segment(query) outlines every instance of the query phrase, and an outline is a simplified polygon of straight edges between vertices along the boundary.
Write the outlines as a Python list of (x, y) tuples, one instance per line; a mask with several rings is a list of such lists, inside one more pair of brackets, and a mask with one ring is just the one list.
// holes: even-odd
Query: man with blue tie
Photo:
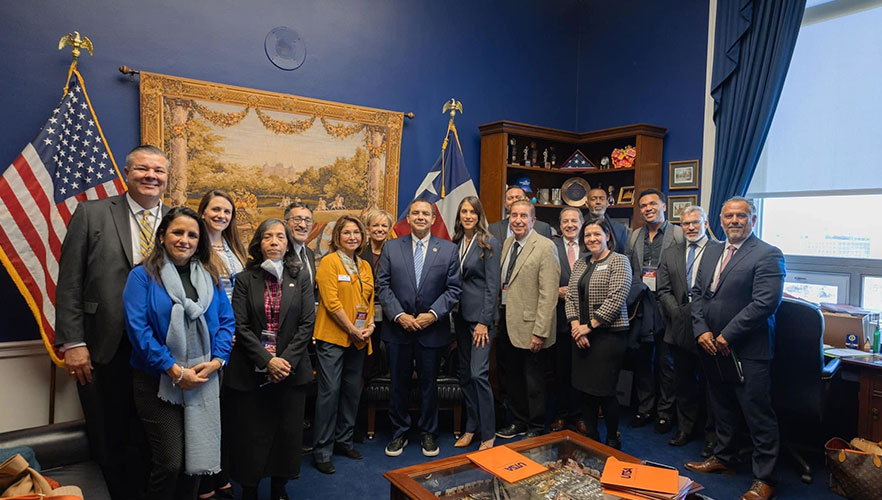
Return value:
[(711, 400), (717, 428), (717, 443), (713, 456), (702, 462), (687, 462), (684, 467), (692, 471), (708, 473), (731, 473), (738, 451), (736, 436), (741, 419), (746, 422), (753, 445), (752, 468), (755, 479), (747, 492), (741, 496), (741, 500), (767, 500), (775, 495), (774, 472), (779, 453), (779, 432), (777, 418), (772, 406), (770, 373), (774, 343), (774, 315), (782, 299), (785, 265), (781, 250), (762, 241), (751, 233), (757, 219), (755, 206), (752, 201), (741, 197), (733, 197), (724, 204), (720, 217), (727, 239), (724, 245), (708, 249), (699, 266), (692, 290), (692, 310), (693, 332), (701, 348), (710, 356), (736, 354), (742, 366), (743, 381), (739, 383), (709, 377)]
[(437, 378), (441, 354), (450, 344), (449, 313), (458, 301), (461, 290), (459, 257), (456, 245), (431, 235), (430, 231), (435, 219), (434, 206), (425, 200), (415, 199), (408, 207), (407, 218), (411, 234), (387, 242), (383, 248), (377, 272), (377, 293), (385, 315), (390, 324), (383, 328), (381, 335), (386, 345), (390, 371), (390, 418), (394, 429), (393, 436), (384, 453), (389, 456), (399, 456), (408, 443), (406, 435), (412, 425), (408, 409), (408, 397), (415, 359), (421, 391), (421, 412), (417, 426), (421, 433), (421, 447), (424, 455), (430, 457), (439, 455), (437, 441), (438, 411)]

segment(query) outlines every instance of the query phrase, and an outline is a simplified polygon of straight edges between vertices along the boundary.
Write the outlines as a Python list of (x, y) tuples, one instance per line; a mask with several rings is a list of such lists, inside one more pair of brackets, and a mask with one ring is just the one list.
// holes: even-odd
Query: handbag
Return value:
[(880, 487), (882, 483), (882, 456), (855, 448), (852, 444), (840, 438), (832, 438), (825, 445), (825, 454), (827, 467), (830, 472), (830, 489), (837, 494), (855, 500), (878, 500)]

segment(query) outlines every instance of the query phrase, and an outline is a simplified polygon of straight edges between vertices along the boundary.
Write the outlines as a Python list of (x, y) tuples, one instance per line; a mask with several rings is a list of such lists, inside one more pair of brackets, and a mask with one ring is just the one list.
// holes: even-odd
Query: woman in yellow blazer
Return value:
[(317, 310), (314, 333), (317, 359), (317, 393), (314, 435), (314, 457), (316, 468), (322, 473), (333, 474), (335, 470), (331, 461), (332, 452), (353, 459), (362, 459), (362, 454), (353, 447), (353, 434), (361, 388), (361, 377), (366, 353), (371, 354), (369, 338), (374, 333), (374, 282), (370, 263), (358, 256), (367, 242), (363, 224), (359, 219), (345, 215), (338, 219), (333, 230), (329, 253), (323, 257), (316, 273), (316, 282), (319, 289), (319, 305)]

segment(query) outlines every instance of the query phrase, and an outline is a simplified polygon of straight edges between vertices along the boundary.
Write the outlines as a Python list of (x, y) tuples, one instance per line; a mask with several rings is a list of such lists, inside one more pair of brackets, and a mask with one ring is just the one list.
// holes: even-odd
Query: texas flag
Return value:
[[(432, 234), (438, 237), (450, 240), (453, 235), (458, 206), (462, 199), (468, 196), (477, 196), (477, 192), (466, 167), (461, 147), (455, 127), (451, 121), (448, 128), (447, 135), (443, 144), (441, 154), (421, 183), (412, 199), (420, 198), (434, 204), (436, 218), (431, 230)], [(410, 232), (410, 228), (406, 219), (407, 208), (405, 205), (394, 228), (396, 235), (401, 236)]]

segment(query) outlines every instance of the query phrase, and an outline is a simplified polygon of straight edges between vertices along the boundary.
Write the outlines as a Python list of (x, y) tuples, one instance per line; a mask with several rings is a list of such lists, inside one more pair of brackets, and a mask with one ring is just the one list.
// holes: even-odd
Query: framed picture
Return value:
[(669, 162), (668, 168), (669, 190), (676, 190), (699, 189), (699, 160), (694, 160)]
[(668, 197), (668, 212), (670, 221), (676, 223), (680, 222), (683, 210), (692, 205), (698, 205), (698, 195), (673, 195)]
[(618, 205), (629, 204), (634, 204), (634, 196), (635, 186), (625, 186), (620, 188), (617, 203)]
[(631, 229), (631, 218), (629, 217), (610, 217), (610, 220), (621, 223), (623, 225), (627, 228)]
[(285, 207), (293, 201), (302, 201), (313, 207), (315, 224), (308, 242), (318, 257), (326, 253), (334, 223), (343, 214), (357, 215), (367, 208), (378, 207), (397, 215), (397, 194), (403, 113), (151, 73), (141, 71), (140, 79), (141, 142), (158, 146), (169, 153), (169, 180), (165, 202), (172, 206), (186, 205), (195, 209), (203, 193), (210, 189), (224, 189), (235, 199), (240, 233), (246, 245), (258, 223), (269, 217), (281, 218)]

